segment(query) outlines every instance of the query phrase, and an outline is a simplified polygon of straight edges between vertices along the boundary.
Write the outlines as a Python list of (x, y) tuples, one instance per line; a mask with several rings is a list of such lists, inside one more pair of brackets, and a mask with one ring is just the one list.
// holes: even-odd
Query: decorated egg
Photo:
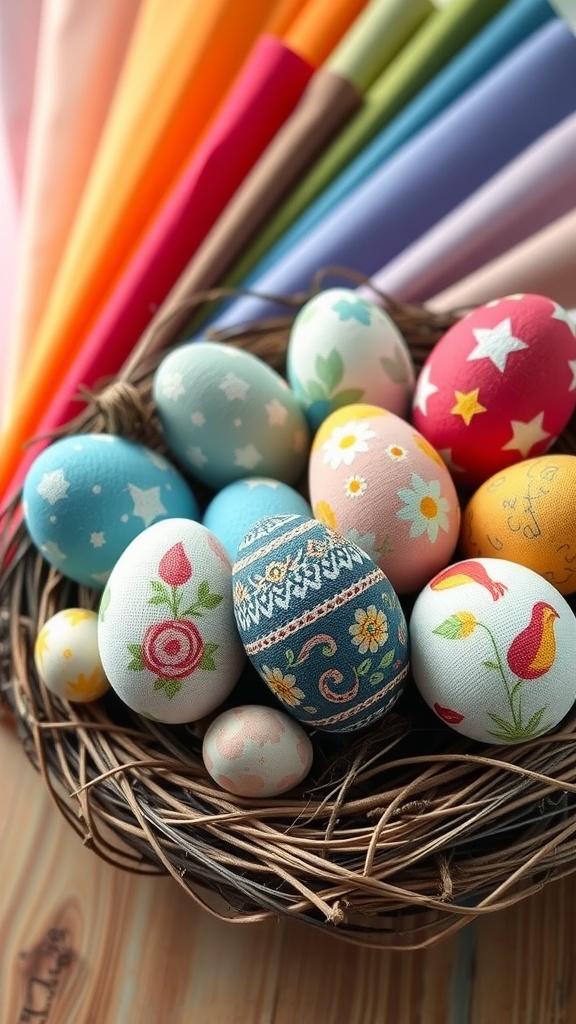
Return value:
[(415, 377), (412, 359), (403, 337), (388, 313), (350, 289), (334, 288), (320, 292), (306, 303), (296, 317), (290, 335), (287, 353), (287, 376), (294, 393), (304, 406), (310, 423), (314, 429), (333, 411), (343, 406), (360, 402), (378, 405), (402, 416), (408, 415)]
[(463, 554), (473, 557), (496, 557), (520, 563), (540, 574), (564, 595), (576, 592), (576, 455), (547, 454), (538, 458), (530, 459), (508, 468), (490, 478), (477, 489), (463, 512), (460, 546)]
[(410, 621), (412, 673), (420, 693), (439, 718), (463, 735), (487, 743), (515, 743), (531, 739), (556, 728), (576, 700), (576, 618), (567, 602), (550, 583), (526, 567), (505, 560), (480, 558), (457, 562), (433, 578), (416, 599)]
[(309, 468), (310, 497), (315, 517), (360, 546), (385, 573), (398, 593), (416, 591), (450, 560), (457, 542), (460, 519), (458, 497), (446, 465), (432, 446), (408, 423), (395, 415), (375, 406), (359, 404), (338, 410), (325, 420), (314, 438)]
[(231, 345), (208, 342), (196, 342), (177, 347), (162, 360), (154, 379), (154, 399), (167, 444), (180, 463), (208, 486), (218, 489), (236, 480), (258, 474), (290, 484), (296, 481), (304, 470), (309, 450), (309, 431), (303, 411), (295, 396), (281, 376), (260, 359)]
[(386, 577), (362, 549), (315, 520), (288, 513), (259, 520), (242, 540), (233, 569), (234, 610), (239, 632), (250, 660), (284, 709), (305, 724), (321, 730), (340, 733), (351, 732), (369, 725), (390, 709), (401, 694), (408, 670), (407, 626), (398, 598)]
[(301, 782), (310, 771), (313, 757), (312, 744), (301, 726), (281, 710), (255, 705), (245, 705), (223, 711), (210, 725), (203, 740), (202, 755), (206, 769), (217, 784), (226, 791), (243, 797), (275, 797), (293, 788)]
[(118, 558), (132, 540), (152, 523), (174, 516), (196, 519), (199, 515), (197, 503), (189, 485), (166, 458), (142, 445), (118, 436), (103, 434), (87, 434), (66, 436), (47, 447), (35, 460), (27, 474), (23, 489), (23, 506), (26, 525), (33, 542), (45, 559), (65, 576), (79, 583), (101, 590)]
[(258, 519), (268, 515), (286, 513), (294, 513), (312, 518), (312, 511), (308, 503), (301, 494), (288, 485), (269, 478), (251, 477), (231, 484), (219, 491), (206, 508), (203, 518), (203, 524), (219, 538), (233, 560), (236, 558), (239, 543), (245, 534)]
[(80, 608), (68, 608), (57, 613), (47, 620), (38, 633), (34, 648), (34, 660), (38, 675), (48, 689), (62, 700), (81, 703), (93, 701), (102, 696), (109, 688), (99, 654), (97, 640), (97, 628), (98, 618), (95, 612)]
[(102, 664), (115, 692), (134, 711), (161, 722), (178, 723), (198, 720), (217, 708), (231, 692), (246, 659), (235, 625), (232, 603), (231, 563), (222, 545), (203, 525), (190, 520), (175, 518), (152, 525), (131, 542), (115, 565), (101, 599), (99, 612), (98, 643)]
[(549, 298), (532, 294), (518, 294), (499, 299), (481, 306), (452, 326), (438, 342), (426, 360), (418, 379), (413, 402), (413, 422), (425, 437), (436, 447), (451, 469), (456, 481), (475, 486), (497, 472), (521, 460), (544, 453), (564, 429), (576, 406), (576, 324), (562, 307)]

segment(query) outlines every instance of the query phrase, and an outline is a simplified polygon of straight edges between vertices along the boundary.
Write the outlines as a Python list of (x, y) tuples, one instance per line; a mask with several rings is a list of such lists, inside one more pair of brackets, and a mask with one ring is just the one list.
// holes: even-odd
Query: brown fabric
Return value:
[(190, 297), (196, 292), (211, 288), (218, 284), (263, 224), (343, 125), (362, 104), (364, 96), (351, 81), (321, 68), (307, 87), (297, 108), (275, 137), (231, 200), (211, 231), (193, 257), (157, 312), (130, 362), (130, 366), (141, 357), (143, 350), (150, 352), (172, 341), (190, 317)]

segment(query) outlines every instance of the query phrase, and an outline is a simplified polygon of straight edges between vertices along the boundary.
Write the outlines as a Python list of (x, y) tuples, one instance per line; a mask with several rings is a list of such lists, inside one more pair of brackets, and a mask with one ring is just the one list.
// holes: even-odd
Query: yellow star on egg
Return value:
[(474, 416), (487, 411), (486, 407), (480, 404), (478, 399), (479, 393), (479, 387), (467, 393), (454, 392), (456, 403), (450, 411), (452, 414), (461, 416), (468, 427)]

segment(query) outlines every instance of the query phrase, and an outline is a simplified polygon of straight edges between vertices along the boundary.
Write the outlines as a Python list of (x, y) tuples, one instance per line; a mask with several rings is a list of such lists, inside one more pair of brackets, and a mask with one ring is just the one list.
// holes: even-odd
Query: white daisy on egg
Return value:
[(386, 453), (391, 460), (396, 461), (402, 461), (407, 458), (408, 452), (406, 448), (396, 443), (391, 443), (386, 449)]
[(369, 420), (361, 420), (357, 421), (350, 421), (340, 426), (335, 427), (327, 441), (322, 446), (324, 463), (330, 464), (331, 468), (335, 470), (342, 464), (351, 466), (357, 454), (367, 452), (369, 448), (368, 441), (376, 436), (375, 432), (371, 430)]
[(367, 482), (365, 478), (359, 475), (354, 475), (345, 480), (345, 492), (347, 497), (354, 498), (362, 496), (365, 492), (367, 488)]

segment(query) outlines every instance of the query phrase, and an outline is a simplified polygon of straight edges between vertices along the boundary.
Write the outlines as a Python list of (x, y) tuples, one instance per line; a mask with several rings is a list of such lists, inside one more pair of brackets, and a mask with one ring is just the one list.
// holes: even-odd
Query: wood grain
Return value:
[(4, 726), (0, 730), (0, 1021), (4, 1024), (186, 1024), (372, 1024), (382, 1021), (400, 1024), (576, 1024), (576, 996), (572, 979), (576, 937), (576, 882), (573, 878), (548, 886), (543, 892), (506, 912), (487, 916), (427, 952), (391, 953), (362, 949), (297, 923), (283, 922), (246, 926), (222, 923), (192, 903), (170, 879), (132, 877), (103, 863), (83, 845), (57, 813), (14, 736)]

